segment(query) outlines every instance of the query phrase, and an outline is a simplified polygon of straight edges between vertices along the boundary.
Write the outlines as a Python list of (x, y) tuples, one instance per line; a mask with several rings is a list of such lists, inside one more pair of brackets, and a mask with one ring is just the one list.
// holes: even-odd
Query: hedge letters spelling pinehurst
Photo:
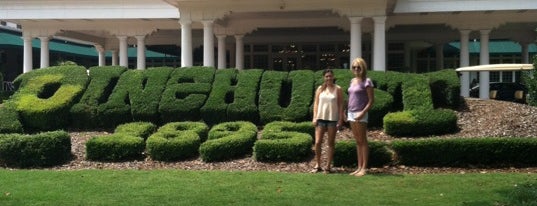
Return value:
[[(171, 68), (167, 67), (151, 68), (144, 70), (131, 70), (118, 66), (91, 67), (88, 73), (85, 67), (69, 65), (45, 68), (22, 74), (14, 82), (18, 90), (4, 104), (0, 111), (0, 132), (4, 133), (36, 131), (48, 131), (69, 128), (91, 129), (96, 128), (113, 128), (123, 123), (143, 121), (161, 125), (171, 122), (190, 121), (202, 121), (210, 125), (233, 121), (247, 121), (257, 125), (264, 125), (276, 121), (284, 121), (297, 122), (310, 121), (313, 97), (316, 87), (322, 83), (321, 71), (299, 70), (287, 72), (256, 69), (243, 70), (229, 69), (217, 69), (206, 67)], [(369, 75), (375, 84), (375, 103), (370, 115), (370, 127), (382, 127), (390, 135), (411, 136), (430, 135), (448, 133), (457, 130), (457, 117), (450, 108), (457, 108), (459, 101), (459, 81), (454, 70), (443, 70), (434, 73), (416, 74), (371, 71)], [(353, 76), (347, 69), (335, 69), (336, 82), (346, 90)]]

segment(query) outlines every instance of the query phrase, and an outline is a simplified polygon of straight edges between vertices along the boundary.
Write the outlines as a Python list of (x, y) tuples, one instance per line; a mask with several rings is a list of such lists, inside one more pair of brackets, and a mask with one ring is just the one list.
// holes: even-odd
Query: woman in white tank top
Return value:
[[(335, 138), (338, 126), (342, 125), (344, 121), (343, 96), (341, 87), (334, 83), (334, 75), (332, 70), (328, 69), (323, 71), (323, 77), (324, 83), (317, 88), (314, 101), (312, 124), (316, 127), (315, 134), (315, 159), (316, 163), (312, 172), (319, 172), (324, 170), (325, 173), (331, 173), (332, 171), (331, 165), (332, 163), (334, 152)], [(328, 133), (328, 150), (327, 165), (323, 170), (321, 167), (321, 154), (323, 137), (325, 133)]]

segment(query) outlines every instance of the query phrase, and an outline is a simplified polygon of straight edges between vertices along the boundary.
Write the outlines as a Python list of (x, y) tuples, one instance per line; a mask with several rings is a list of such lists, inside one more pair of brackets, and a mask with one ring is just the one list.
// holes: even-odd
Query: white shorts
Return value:
[(357, 120), (355, 120), (355, 118), (358, 114), (360, 112), (348, 112), (347, 115), (347, 121), (352, 122), (357, 122), (368, 123), (368, 113), (364, 113), (366, 114), (361, 118), (363, 119)]

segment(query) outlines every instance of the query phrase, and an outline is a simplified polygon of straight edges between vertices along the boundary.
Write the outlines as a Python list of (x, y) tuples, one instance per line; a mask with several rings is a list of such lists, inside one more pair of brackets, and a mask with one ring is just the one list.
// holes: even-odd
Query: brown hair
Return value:
[[(324, 75), (326, 75), (328, 73), (332, 73), (330, 74), (334, 75), (333, 71), (330, 69), (325, 69), (322, 74), (323, 74), (323, 78), (324, 80)], [(321, 84), (321, 90), (319, 91), (323, 91), (325, 90), (327, 86), (326, 82), (323, 82), (322, 86)]]

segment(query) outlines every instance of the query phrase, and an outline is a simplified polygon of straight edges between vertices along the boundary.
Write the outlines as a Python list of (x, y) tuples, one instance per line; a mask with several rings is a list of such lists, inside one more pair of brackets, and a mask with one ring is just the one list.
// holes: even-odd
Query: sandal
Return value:
[(326, 174), (335, 173), (336, 171), (335, 170), (331, 168), (328, 168), (322, 171), (324, 172), (322, 173)]
[(322, 168), (320, 167), (315, 167), (309, 172), (312, 173), (317, 173), (322, 171)]

